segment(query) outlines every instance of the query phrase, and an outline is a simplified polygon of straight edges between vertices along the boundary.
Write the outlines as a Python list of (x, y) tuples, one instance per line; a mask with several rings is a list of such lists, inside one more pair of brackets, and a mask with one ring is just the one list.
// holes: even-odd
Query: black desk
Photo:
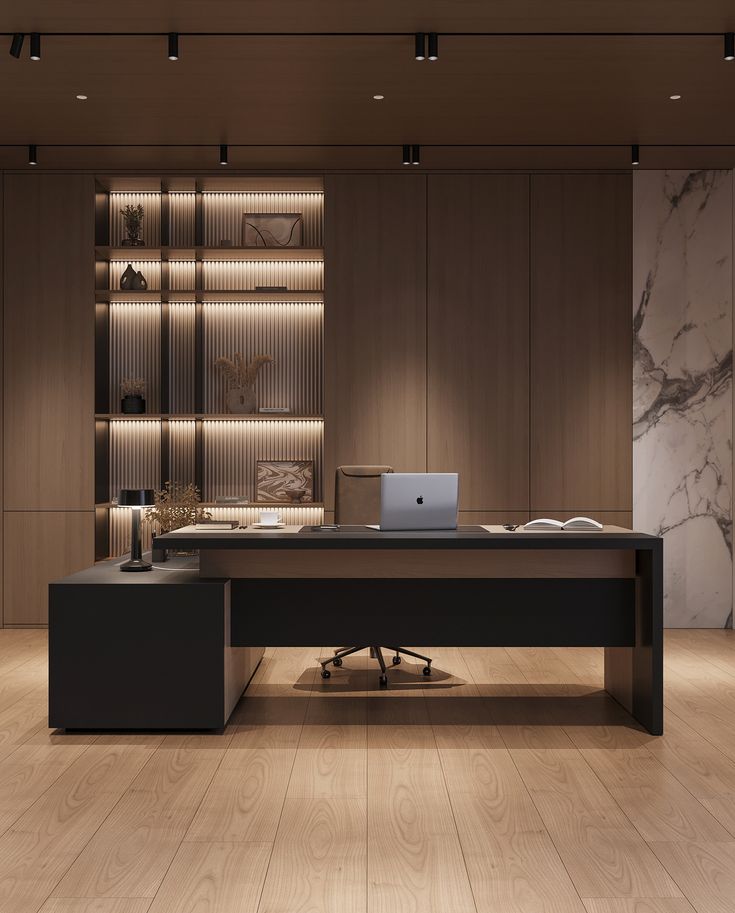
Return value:
[(231, 646), (261, 643), (272, 646), (319, 645), (326, 643), (413, 643), (418, 633), (424, 646), (605, 646), (605, 688), (651, 732), (660, 735), (663, 725), (663, 686), (662, 539), (611, 527), (596, 533), (499, 531), (467, 526), (456, 531), (384, 533), (362, 527), (348, 527), (338, 531), (199, 531), (189, 528), (160, 537), (159, 544), (200, 550), (200, 576), (231, 581)]

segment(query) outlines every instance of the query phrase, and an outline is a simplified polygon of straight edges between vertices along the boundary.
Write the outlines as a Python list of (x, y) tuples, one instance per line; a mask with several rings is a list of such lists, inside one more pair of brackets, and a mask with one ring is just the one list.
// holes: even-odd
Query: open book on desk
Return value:
[(550, 531), (555, 530), (566, 531), (599, 531), (603, 530), (603, 525), (593, 519), (586, 517), (574, 517), (564, 522), (558, 520), (546, 518), (542, 518), (531, 521), (523, 526), (523, 530), (543, 530)]

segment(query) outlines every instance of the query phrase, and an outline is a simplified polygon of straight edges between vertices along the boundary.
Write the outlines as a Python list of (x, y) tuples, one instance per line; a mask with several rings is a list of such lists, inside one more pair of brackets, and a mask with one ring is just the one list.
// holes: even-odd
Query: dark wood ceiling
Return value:
[[(176, 3), (151, 0), (111, 4), (78, 0), (4, 0), (0, 14), (0, 31), (44, 32), (41, 62), (29, 61), (26, 44), (18, 61), (0, 43), (0, 167), (23, 167), (28, 143), (37, 143), (42, 167), (208, 168), (217, 163), (217, 143), (229, 142), (233, 168), (391, 168), (399, 164), (401, 143), (421, 143), (423, 168), (627, 168), (630, 142), (642, 144), (642, 167), (727, 167), (735, 164), (735, 64), (723, 61), (721, 32), (735, 29), (735, 4), (730, 0), (436, 0), (432, 3), (413, 0), (202, 0)], [(180, 60), (167, 61), (165, 37), (141, 34), (137, 37), (52, 35), (48, 32), (356, 32), (350, 36), (180, 36)], [(411, 35), (368, 36), (364, 32), (412, 32), (418, 28), (440, 32), (440, 60), (415, 62)], [(447, 32), (516, 32), (656, 32), (668, 35), (500, 36), (451, 35)]]

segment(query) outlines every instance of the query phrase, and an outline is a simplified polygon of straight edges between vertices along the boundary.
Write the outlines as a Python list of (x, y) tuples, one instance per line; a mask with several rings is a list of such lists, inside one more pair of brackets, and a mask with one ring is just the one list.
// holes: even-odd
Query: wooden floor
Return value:
[(666, 640), (666, 733), (652, 738), (600, 691), (602, 654), (597, 650), (431, 649), (436, 672), (430, 685), (412, 664), (393, 671), (390, 690), (379, 690), (374, 663), (359, 655), (324, 684), (318, 676), (317, 650), (269, 650), (226, 731), (212, 734), (59, 734), (46, 725), (46, 637), (43, 631), (0, 630), (0, 913), (476, 913), (722, 913), (735, 910), (735, 635), (721, 631), (669, 631)]

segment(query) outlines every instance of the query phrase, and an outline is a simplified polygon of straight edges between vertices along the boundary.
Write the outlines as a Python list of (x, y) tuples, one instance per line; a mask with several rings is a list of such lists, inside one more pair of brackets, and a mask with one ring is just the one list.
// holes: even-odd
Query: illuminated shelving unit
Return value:
[[(95, 277), (96, 339), (96, 483), (98, 559), (125, 552), (129, 526), (128, 510), (114, 506), (113, 498), (121, 487), (161, 487), (166, 480), (195, 481), (212, 516), (231, 516), (247, 523), (257, 519), (255, 472), (257, 459), (308, 459), (314, 462), (314, 500), (311, 504), (279, 506), (290, 523), (318, 523), (323, 518), (323, 187), (320, 179), (217, 178), (164, 182), (159, 179), (122, 178), (98, 181), (96, 199)], [(274, 363), (263, 368), (257, 385), (260, 406), (288, 406), (289, 415), (232, 415), (226, 413), (224, 380), (214, 368), (215, 358), (239, 351), (248, 359), (259, 352), (274, 356)], [(239, 246), (244, 212), (302, 212), (304, 247), (280, 249), (252, 249)], [(143, 377), (146, 381), (146, 415), (120, 415), (119, 384), (123, 377)], [(119, 210), (129, 203), (144, 205), (143, 246), (123, 247), (123, 226)], [(129, 262), (148, 279), (145, 291), (120, 290), (120, 277)], [(243, 497), (237, 506), (216, 504), (217, 497)], [(287, 286), (287, 291), (257, 291), (259, 285)]]

